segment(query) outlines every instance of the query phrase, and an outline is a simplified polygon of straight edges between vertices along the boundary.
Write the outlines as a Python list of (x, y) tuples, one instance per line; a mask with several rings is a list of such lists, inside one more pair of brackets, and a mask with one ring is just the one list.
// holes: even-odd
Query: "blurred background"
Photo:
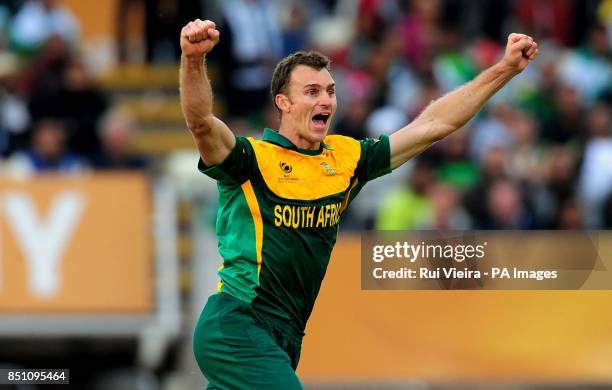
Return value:
[(339, 104), (331, 132), (361, 138), (393, 132), (411, 121), (430, 101), (468, 81), (501, 58), (509, 32), (529, 33), (540, 43), (540, 57), (496, 95), (468, 125), (389, 175), (368, 184), (349, 210), (305, 338), (299, 373), (308, 389), (582, 388), (612, 386), (612, 294), (605, 292), (385, 292), (359, 291), (359, 233), (365, 230), (570, 229), (612, 229), (612, 0), (249, 0), (0, 0), (0, 367), (71, 368), (71, 385), (85, 389), (197, 389), (205, 385), (191, 353), (191, 330), (208, 295), (214, 291), (219, 258), (214, 234), (216, 183), (196, 171), (198, 155), (181, 114), (178, 89), (179, 33), (182, 26), (195, 18), (215, 20), (222, 40), (209, 57), (209, 73), (215, 93), (215, 112), (237, 134), (259, 137), (263, 127), (277, 128), (277, 118), (268, 89), (273, 66), (286, 55), (302, 49), (317, 49), (331, 57)]

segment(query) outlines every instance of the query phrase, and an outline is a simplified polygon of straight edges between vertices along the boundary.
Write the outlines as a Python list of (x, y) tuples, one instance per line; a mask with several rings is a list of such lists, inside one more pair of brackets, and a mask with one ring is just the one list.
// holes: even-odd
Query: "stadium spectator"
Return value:
[(577, 174), (577, 164), (575, 152), (568, 146), (556, 146), (551, 149), (546, 156), (544, 182), (546, 186), (546, 193), (547, 203), (553, 210), (547, 210), (549, 214), (553, 214), (554, 210), (558, 210), (564, 202), (574, 197), (575, 191), (575, 185)]
[(463, 202), (475, 225), (480, 228), (484, 228), (487, 224), (488, 217), (486, 208), (488, 192), (493, 183), (499, 180), (508, 178), (507, 168), (508, 158), (508, 153), (507, 149), (496, 146), (488, 149), (480, 165), (481, 174), (479, 182), (473, 187), (466, 192)]
[(581, 98), (590, 103), (602, 97), (605, 92), (610, 91), (612, 83), (612, 68), (610, 65), (610, 56), (612, 53), (606, 30), (602, 25), (594, 25), (589, 33), (588, 38), (586, 43), (570, 51), (562, 57), (559, 72), (562, 84), (571, 86), (579, 92)]
[(99, 141), (96, 131), (97, 123), (100, 117), (107, 108), (108, 104), (105, 96), (95, 85), (85, 66), (83, 58), (70, 54), (69, 49), (62, 40), (57, 37), (52, 37), (45, 43), (45, 48), (40, 57), (31, 67), (28, 74), (32, 81), (26, 84), (24, 89), (30, 93), (29, 109), (34, 120), (39, 120), (43, 118), (55, 118), (65, 122), (68, 129), (68, 141), (71, 149), (81, 155), (94, 154), (99, 150)]
[(432, 168), (429, 163), (419, 160), (414, 167), (409, 178), (409, 185), (405, 185), (394, 189), (388, 192), (386, 196), (381, 199), (379, 204), (380, 206), (376, 219), (375, 228), (381, 230), (408, 230), (431, 225), (434, 220), (434, 206), (428, 197), (427, 194), (435, 182)]
[(283, 21), (282, 36), (282, 56), (301, 50), (306, 47), (308, 38), (307, 34), (306, 13), (303, 7), (300, 7), (297, 3), (289, 2), (286, 7), (282, 16)]
[(9, 27), (10, 13), (8, 8), (2, 4), (0, 4), (0, 53), (7, 50), (9, 45), (8, 39), (9, 33)]
[(517, 110), (509, 122), (509, 129), (512, 135), (514, 145), (512, 153), (509, 157), (509, 170), (510, 176), (520, 180), (535, 183), (541, 183), (543, 176), (542, 167), (542, 151), (535, 143), (538, 135), (537, 122), (529, 113)]
[(148, 162), (144, 156), (134, 154), (131, 149), (135, 128), (135, 124), (129, 113), (123, 110), (113, 110), (105, 115), (102, 119), (100, 125), (100, 134), (102, 149), (92, 158), (93, 167), (97, 169), (107, 170), (108, 169), (146, 169)]
[(25, 146), (25, 133), (30, 123), (30, 115), (23, 97), (17, 91), (18, 76), (17, 71), (17, 58), (9, 53), (0, 54), (0, 158), (9, 154), (14, 150)]
[(224, 0), (221, 4), (223, 19), (221, 25), (221, 34), (225, 37), (211, 58), (221, 66), (225, 75), (221, 80), (225, 83), (222, 87), (227, 101), (228, 115), (233, 116), (257, 117), (261, 115), (262, 110), (269, 99), (268, 85), (275, 63), (279, 60), (282, 53), (282, 35), (279, 27), (281, 23), (279, 11), (273, 2), (258, 0)]
[[(145, 11), (145, 21), (146, 57), (147, 61), (160, 63), (165, 62), (171, 63), (176, 59), (180, 58), (180, 48), (176, 42), (175, 35), (177, 30), (194, 15), (202, 15), (201, 4), (205, 3), (204, 1), (182, 0), (143, 0)], [(130, 2), (123, 0), (123, 12), (127, 8), (125, 3)], [(122, 23), (131, 23), (126, 17)]]
[(62, 5), (60, 0), (28, 0), (21, 8), (14, 17), (10, 31), (10, 35), (13, 47), (18, 51), (28, 53), (36, 51), (52, 36), (58, 36), (71, 46), (75, 46), (79, 38), (80, 30), (79, 23), (70, 10)]
[(439, 30), (438, 46), (438, 54), (433, 61), (433, 74), (437, 83), (441, 88), (445, 92), (451, 91), (475, 77), (478, 73), (473, 60), (465, 53), (461, 53), (460, 35), (457, 31), (449, 27), (446, 27)]
[(584, 121), (584, 108), (578, 92), (575, 88), (565, 85), (558, 85), (554, 92), (554, 99), (552, 103), (553, 114), (550, 118), (550, 122), (544, 124), (543, 135), (546, 141), (556, 144), (564, 144), (575, 140), (581, 136), (580, 132)]
[(589, 137), (584, 150), (583, 160), (579, 183), (579, 192), (586, 207), (587, 226), (594, 228), (601, 226), (604, 222), (602, 209), (608, 195), (612, 193), (612, 138), (612, 115), (610, 106), (602, 101), (592, 108), (588, 116), (588, 133)]
[(363, 98), (354, 98), (349, 101), (343, 114), (338, 120), (334, 128), (334, 132), (338, 134), (350, 136), (357, 139), (367, 138), (366, 128), (363, 126), (372, 109), (371, 105), (367, 99)]
[(492, 183), (487, 194), (486, 204), (486, 217), (479, 227), (486, 229), (512, 229), (516, 230), (525, 229), (533, 229), (536, 225), (533, 216), (526, 206), (519, 186), (511, 181), (503, 178)]
[(585, 228), (584, 215), (581, 205), (575, 198), (570, 198), (563, 202), (558, 209), (553, 228), (567, 230), (581, 230)]
[(432, 215), (431, 219), (425, 220), (417, 228), (421, 229), (445, 231), (452, 230), (469, 230), (472, 226), (472, 221), (468, 214), (460, 203), (460, 194), (455, 188), (442, 182), (438, 182), (429, 189), (427, 195), (431, 201), (432, 209)]
[(106, 110), (108, 106), (105, 95), (95, 86), (82, 60), (77, 57), (72, 57), (64, 71), (63, 84), (59, 92), (60, 108), (60, 115), (69, 127), (69, 145), (72, 150), (82, 155), (92, 155), (98, 152), (100, 147), (100, 141), (96, 130), (99, 119)]
[(508, 126), (513, 114), (512, 107), (506, 104), (493, 104), (489, 111), (489, 115), (480, 120), (475, 123), (471, 138), (470, 153), (473, 159), (478, 162), (484, 161), (490, 149), (495, 148), (509, 149), (513, 143), (513, 138), (510, 130)]
[(570, 40), (570, 36), (571, 18), (573, 1), (561, 0), (519, 0), (516, 5), (516, 14), (521, 25), (526, 31), (530, 31), (537, 36), (553, 39), (559, 43), (564, 44), (569, 44)]
[(603, 224), (602, 229), (612, 229), (612, 193), (611, 191), (608, 195), (603, 208)]
[(377, 5), (377, 1), (359, 1), (357, 17), (354, 26), (354, 36), (348, 48), (347, 59), (347, 65), (356, 69), (361, 69), (365, 68), (369, 59), (373, 57), (373, 52), (382, 40), (385, 29), (384, 24), (384, 20), (378, 11)]
[(468, 190), (476, 185), (480, 179), (480, 172), (477, 165), (473, 161), (469, 159), (468, 150), (470, 139), (469, 128), (461, 132), (456, 132), (432, 148), (430, 153), (423, 154), (423, 157), (436, 164), (436, 176), (439, 181), (450, 185), (459, 190), (463, 191)]
[(51, 36), (44, 44), (43, 48), (35, 58), (32, 63), (24, 72), (21, 82), (21, 89), (25, 96), (30, 96), (29, 109), (34, 119), (36, 120), (47, 117), (52, 117), (57, 118), (61, 117), (61, 102), (58, 98), (64, 84), (64, 72), (71, 59), (71, 55), (70, 50), (64, 41), (56, 36)]
[(53, 172), (78, 173), (83, 171), (88, 166), (82, 159), (67, 148), (67, 138), (65, 125), (61, 122), (51, 119), (45, 119), (36, 123), (33, 131), (30, 149), (23, 152), (19, 152), (12, 155), (7, 164), (7, 170), (9, 174), (20, 176), (36, 173)]
[(430, 61), (436, 47), (437, 47), (440, 34), (440, 29), (439, 20), (441, 11), (440, 8), (440, 1), (420, 0), (410, 0), (410, 11), (404, 16), (400, 23), (401, 38), (403, 43), (403, 52), (412, 67), (422, 74), (427, 74), (430, 68), (431, 63)]

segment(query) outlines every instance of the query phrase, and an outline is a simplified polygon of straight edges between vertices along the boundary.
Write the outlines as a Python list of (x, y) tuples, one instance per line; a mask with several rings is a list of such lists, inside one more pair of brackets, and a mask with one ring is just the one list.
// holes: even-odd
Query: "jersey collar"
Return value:
[(319, 150), (301, 149), (299, 148), (288, 139), (276, 131), (269, 128), (265, 128), (263, 135), (263, 140), (269, 142), (273, 143), (282, 147), (296, 151), (302, 154), (311, 155), (318, 155), (322, 153), (323, 149), (330, 150), (334, 150), (328, 145), (321, 141)]

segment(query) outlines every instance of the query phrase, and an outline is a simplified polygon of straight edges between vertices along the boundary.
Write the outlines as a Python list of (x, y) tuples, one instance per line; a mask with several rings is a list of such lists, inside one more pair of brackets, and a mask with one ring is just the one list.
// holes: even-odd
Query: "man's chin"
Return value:
[(330, 126), (320, 127), (311, 126), (310, 128), (309, 141), (314, 143), (315, 142), (322, 142), (327, 135)]

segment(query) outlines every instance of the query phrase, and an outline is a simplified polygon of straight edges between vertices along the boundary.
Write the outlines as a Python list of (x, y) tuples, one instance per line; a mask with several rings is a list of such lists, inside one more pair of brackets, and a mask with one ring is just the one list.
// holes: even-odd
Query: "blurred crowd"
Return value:
[(541, 46), (539, 59), (508, 85), (465, 128), (437, 144), (393, 174), (370, 183), (351, 208), (344, 228), (411, 229), (573, 229), (612, 228), (612, 55), (612, 1), (532, 0), (499, 1), (459, 0), (328, 0), (287, 2), (223, 0), (209, 11), (220, 23), (222, 40), (212, 56), (224, 75), (214, 88), (225, 104), (226, 120), (236, 132), (255, 134), (261, 126), (276, 127), (267, 84), (274, 65), (283, 56), (300, 49), (317, 49), (330, 56), (340, 106), (331, 131), (357, 138), (374, 137), (397, 130), (412, 120), (430, 101), (474, 78), (480, 71), (496, 62), (503, 54), (508, 32), (523, 32), (534, 36)]
[(128, 112), (114, 108), (105, 93), (97, 87), (80, 53), (80, 23), (68, 8), (59, 0), (36, 0), (32, 1), (8, 1), (0, 4), (0, 159), (0, 173), (22, 175), (51, 171), (70, 172), (80, 172), (92, 169), (104, 169), (143, 168), (147, 165), (144, 157), (132, 155), (129, 149), (130, 140), (135, 124)]
[[(198, 17), (217, 21), (222, 39), (209, 58), (218, 112), (237, 134), (259, 136), (262, 126), (277, 128), (277, 117), (269, 95), (270, 72), (282, 57), (297, 50), (316, 49), (330, 56), (340, 106), (331, 131), (357, 138), (374, 137), (395, 131), (410, 122), (429, 102), (468, 81), (502, 57), (508, 32), (524, 32), (534, 37), (540, 45), (540, 57), (506, 87), (468, 125), (393, 173), (369, 184), (355, 202), (345, 222), (345, 229), (577, 229), (612, 228), (612, 0), (270, 0), (214, 0), (206, 1), (172, 1), (190, 8), (173, 26)], [(135, 124), (128, 113), (114, 109), (111, 101), (94, 84), (78, 52), (80, 24), (60, 0), (12, 0), (0, 4), (0, 154), (4, 159), (0, 170), (25, 171), (63, 170), (72, 171), (93, 168), (141, 168), (147, 165), (147, 157), (131, 155), (127, 146)], [(155, 27), (155, 18), (170, 0), (143, 1), (148, 10), (147, 45), (147, 60), (172, 57), (176, 60), (179, 29)]]

